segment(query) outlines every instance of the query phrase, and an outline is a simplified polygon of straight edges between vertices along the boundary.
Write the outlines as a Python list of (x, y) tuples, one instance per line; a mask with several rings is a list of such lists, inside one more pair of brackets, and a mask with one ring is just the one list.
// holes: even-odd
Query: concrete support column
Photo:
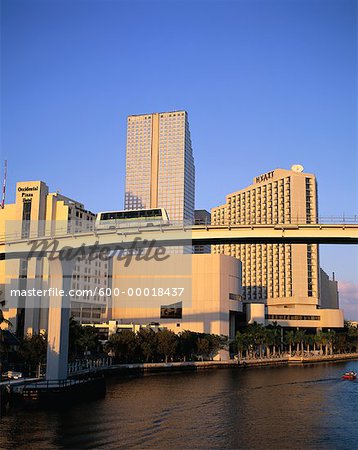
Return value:
[[(26, 298), (25, 317), (24, 329), (25, 335), (29, 335), (38, 334), (40, 331), (41, 298), (41, 296), (34, 295)], [(28, 261), (27, 278), (27, 290), (33, 289), (37, 290), (43, 288), (41, 276), (43, 272), (43, 259), (37, 258), (33, 258)]]
[[(68, 365), (69, 324), (70, 312), (70, 298), (68, 294), (71, 285), (71, 281), (75, 260), (63, 261), (57, 259), (49, 261), (50, 277), (50, 288), (49, 307), (48, 330), (47, 364), (46, 371), (46, 380), (62, 380), (67, 379)], [(59, 291), (63, 291), (62, 296)]]

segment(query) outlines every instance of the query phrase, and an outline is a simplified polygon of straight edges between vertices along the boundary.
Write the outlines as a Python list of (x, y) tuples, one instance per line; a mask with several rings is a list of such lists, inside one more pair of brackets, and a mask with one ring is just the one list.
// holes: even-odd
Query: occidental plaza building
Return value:
[[(212, 252), (234, 256), (242, 261), (243, 299), (246, 305), (247, 318), (249, 322), (256, 321), (267, 324), (276, 321), (279, 325), (289, 327), (335, 328), (343, 326), (343, 313), (338, 308), (338, 295), (336, 282), (329, 280), (327, 275), (320, 274), (318, 245), (288, 244), (234, 244), (230, 245), (213, 245)], [(304, 173), (302, 166), (296, 165), (291, 170), (277, 169), (255, 177), (252, 184), (246, 188), (228, 195), (225, 204), (212, 209), (212, 225), (247, 224), (287, 225), (317, 223), (317, 184), (314, 174)]]
[[(92, 229), (95, 214), (84, 209), (84, 205), (59, 193), (50, 193), (47, 185), (41, 181), (24, 181), (16, 184), (16, 199), (14, 204), (5, 204), (4, 209), (0, 209), (0, 235), (7, 243), (13, 238), (24, 238), (42, 236), (53, 236)], [(0, 261), (0, 282), (2, 286), (2, 297), (6, 301), (5, 310), (6, 317), (10, 320), (18, 335), (36, 333), (47, 328), (49, 297), (20, 296), (16, 298), (4, 298), (5, 294), (9, 294), (10, 290), (4, 288), (15, 287), (23, 292), (31, 287), (41, 290), (47, 288), (50, 276), (47, 258), (32, 258)], [(71, 288), (78, 292), (71, 299), (71, 314), (79, 321), (87, 321), (100, 322), (107, 314), (107, 298), (98, 294), (91, 296), (88, 291), (108, 287), (108, 263), (96, 259), (92, 261), (83, 260), (75, 262), (71, 278)]]

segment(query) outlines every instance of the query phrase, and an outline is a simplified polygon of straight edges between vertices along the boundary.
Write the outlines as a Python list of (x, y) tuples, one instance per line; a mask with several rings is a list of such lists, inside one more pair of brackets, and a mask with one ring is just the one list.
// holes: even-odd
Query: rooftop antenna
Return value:
[(4, 209), (5, 203), (6, 184), (7, 172), (7, 160), (5, 160), (4, 165), (4, 174), (3, 183), (2, 196), (1, 209)]

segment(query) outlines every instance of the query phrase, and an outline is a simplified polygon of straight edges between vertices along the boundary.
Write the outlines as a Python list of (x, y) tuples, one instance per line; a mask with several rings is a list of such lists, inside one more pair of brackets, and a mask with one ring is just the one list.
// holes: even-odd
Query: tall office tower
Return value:
[[(242, 261), (243, 300), (247, 303), (248, 317), (260, 317), (266, 323), (275, 321), (284, 326), (318, 327), (327, 326), (338, 327), (342, 325), (342, 315), (339, 309), (325, 309), (327, 300), (321, 296), (319, 291), (320, 281), (319, 256), (318, 245), (314, 244), (234, 244), (230, 245), (213, 245), (213, 253), (221, 253), (234, 256)], [(257, 224), (265, 225), (288, 224), (309, 224), (317, 222), (317, 187), (314, 174), (303, 173), (303, 166), (296, 165), (290, 170), (277, 169), (254, 178), (253, 184), (242, 190), (226, 196), (226, 204), (212, 209), (212, 225), (234, 224), (250, 225)]]
[(125, 199), (125, 209), (160, 208), (166, 208), (171, 222), (193, 222), (194, 218), (195, 190), (195, 170), (187, 112), (183, 111), (168, 112), (129, 116), (127, 123), (126, 176)]

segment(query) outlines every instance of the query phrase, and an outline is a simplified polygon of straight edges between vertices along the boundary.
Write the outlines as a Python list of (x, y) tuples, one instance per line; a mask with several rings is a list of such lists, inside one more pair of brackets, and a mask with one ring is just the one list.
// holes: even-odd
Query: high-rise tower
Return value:
[(160, 208), (166, 208), (171, 222), (193, 222), (194, 216), (195, 194), (195, 169), (193, 157), (187, 111), (175, 111), (140, 115), (133, 115), (128, 117), (127, 128), (126, 171), (125, 204), (125, 209)]

